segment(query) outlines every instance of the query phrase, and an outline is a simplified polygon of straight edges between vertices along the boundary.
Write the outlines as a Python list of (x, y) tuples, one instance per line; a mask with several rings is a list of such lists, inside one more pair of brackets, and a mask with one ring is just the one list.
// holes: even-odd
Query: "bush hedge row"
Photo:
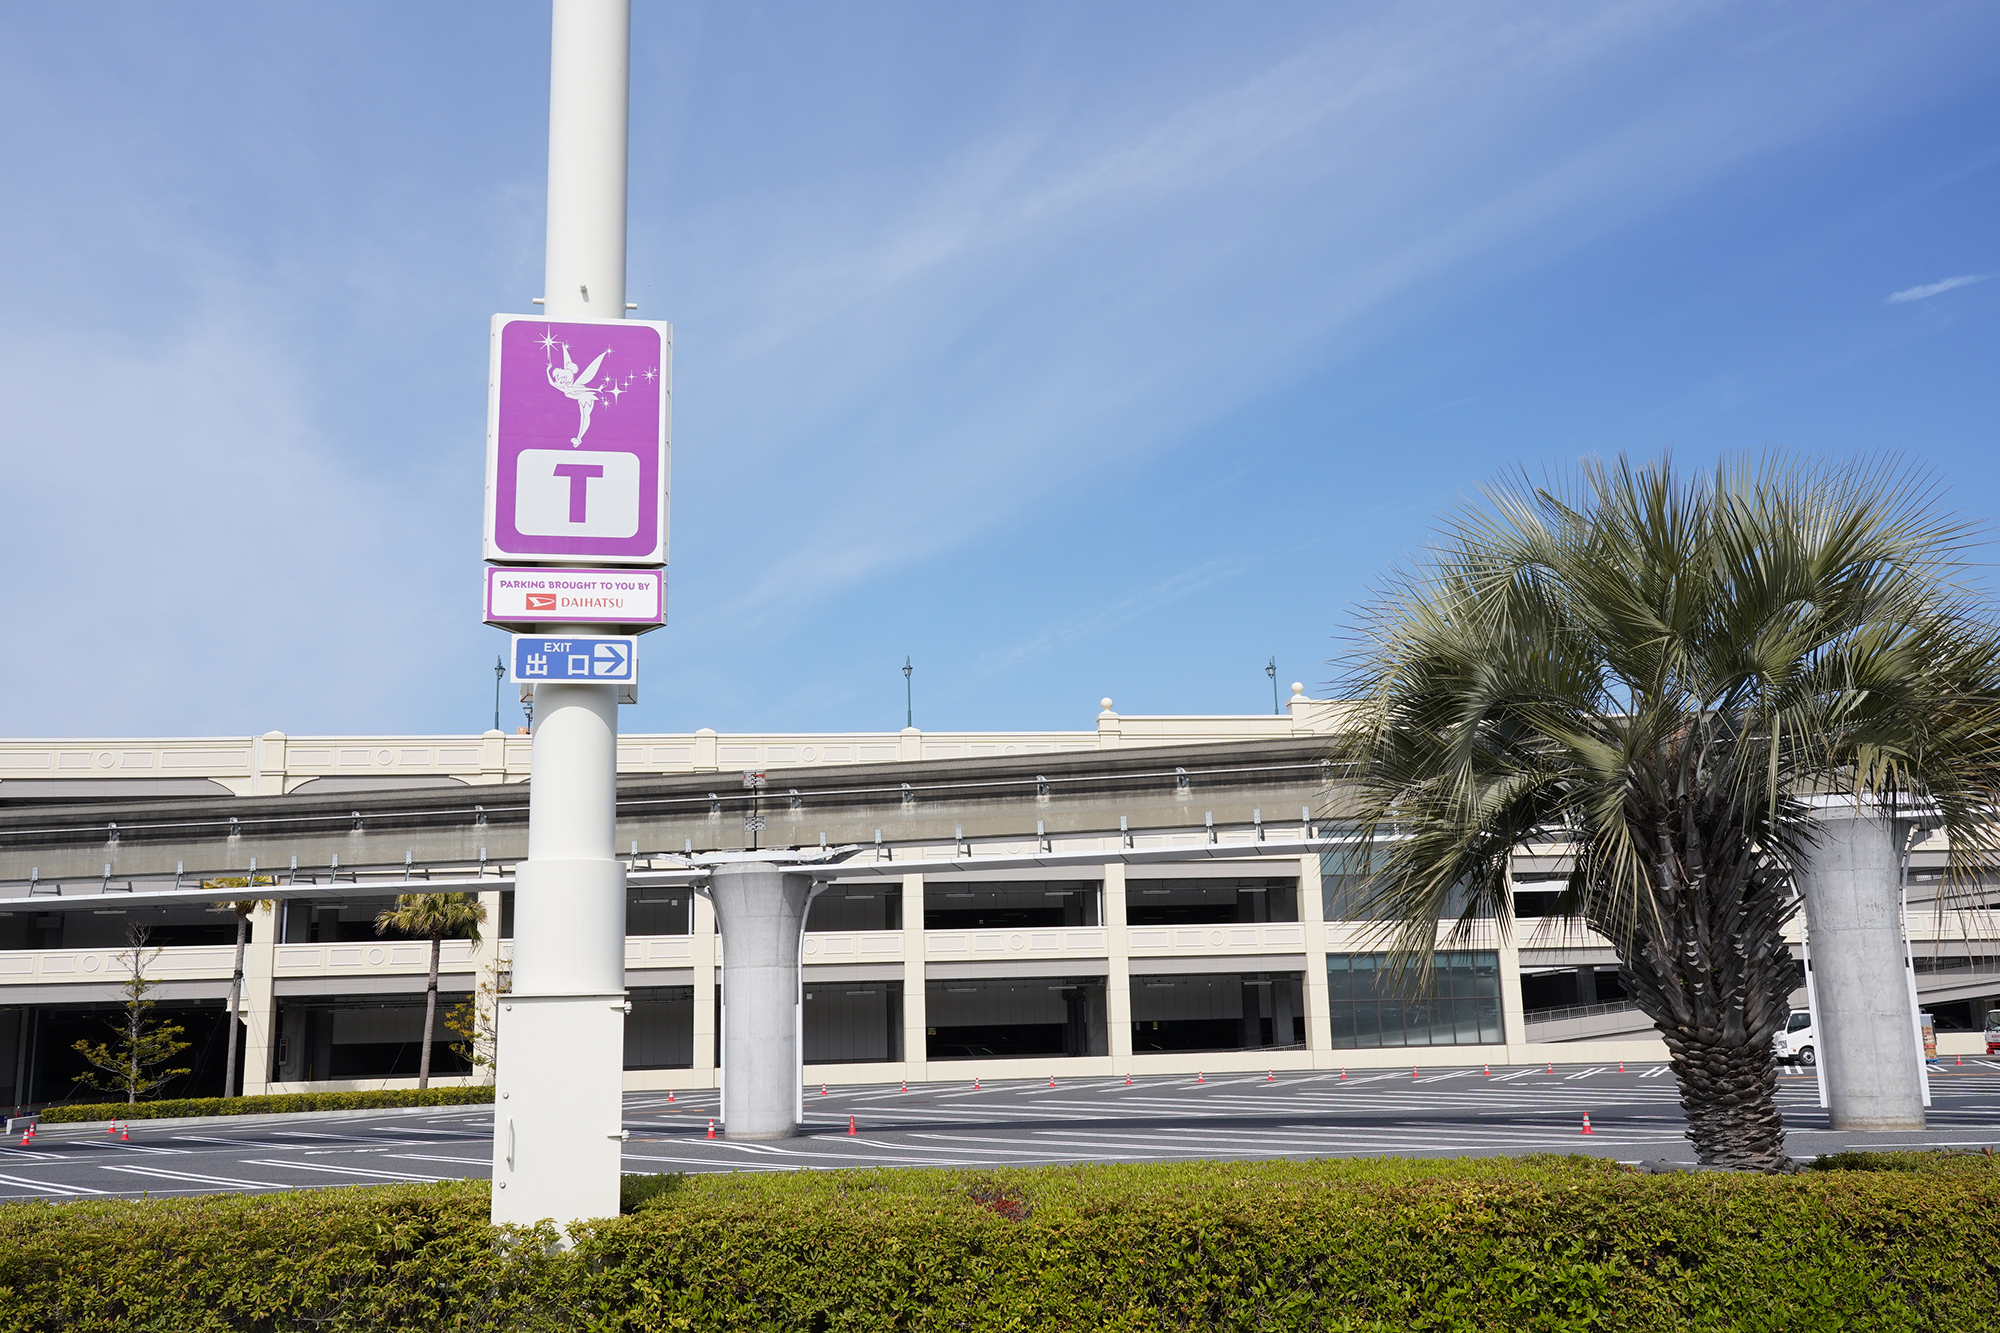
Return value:
[(1990, 1330), (2000, 1318), (2000, 1173), (1988, 1158), (1917, 1158), (1781, 1177), (1711, 1174), (1651, 1177), (1596, 1159), (1143, 1164), (970, 1172), (893, 1170), (651, 1178), (630, 1183), (631, 1215), (581, 1226), (573, 1249), (557, 1250), (552, 1231), (494, 1233), (483, 1181), (152, 1201), (94, 1201), (0, 1206), (0, 1330), (591, 1330), (1587, 1330)]
[(46, 1108), (39, 1117), (44, 1124), (205, 1116), (222, 1116), (316, 1111), (492, 1103), (495, 1089), (489, 1086), (361, 1091), (339, 1091), (218, 1098), (172, 1099), (140, 1102), (61, 1105)]

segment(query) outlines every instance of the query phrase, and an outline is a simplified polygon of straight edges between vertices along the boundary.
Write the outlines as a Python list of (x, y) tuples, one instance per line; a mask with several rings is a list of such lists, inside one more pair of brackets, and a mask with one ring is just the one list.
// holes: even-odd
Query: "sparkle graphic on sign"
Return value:
[(648, 383), (652, 383), (656, 379), (657, 373), (656, 368), (648, 368), (643, 374)]

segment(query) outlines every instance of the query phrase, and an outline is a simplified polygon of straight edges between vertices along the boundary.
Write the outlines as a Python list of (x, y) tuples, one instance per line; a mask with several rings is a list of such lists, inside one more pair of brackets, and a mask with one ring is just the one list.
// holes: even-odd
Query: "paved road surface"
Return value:
[[(626, 1096), (627, 1173), (889, 1166), (956, 1166), (1232, 1158), (1411, 1157), (1583, 1152), (1626, 1160), (1692, 1160), (1674, 1084), (1664, 1065), (1594, 1065), (1520, 1068), (1407, 1071), (1263, 1075), (1087, 1080), (925, 1085), (907, 1092), (873, 1086), (810, 1090), (804, 1134), (782, 1142), (736, 1143), (704, 1136), (717, 1104), (714, 1091)], [(492, 1110), (480, 1107), (427, 1114), (299, 1120), (293, 1124), (151, 1128), (135, 1121), (129, 1143), (97, 1134), (81, 1138), (52, 1127), (25, 1149), (10, 1137), (0, 1149), (0, 1200), (195, 1194), (488, 1176)], [(1929, 1130), (1906, 1135), (1829, 1132), (1812, 1077), (1786, 1076), (1779, 1092), (1793, 1155), (1806, 1156), (1852, 1147), (2000, 1147), (2000, 1064), (1981, 1059), (1935, 1070)], [(1594, 1133), (1580, 1133), (1587, 1112)]]

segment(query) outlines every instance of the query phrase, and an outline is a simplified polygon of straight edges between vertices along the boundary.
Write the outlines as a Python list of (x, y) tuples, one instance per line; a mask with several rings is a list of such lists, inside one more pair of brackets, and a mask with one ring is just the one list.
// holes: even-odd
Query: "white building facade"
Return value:
[[(1260, 847), (1327, 829), (1322, 806), (1296, 801), (1298, 776), (1273, 780), (1271, 803), (1201, 824), (1191, 803), (1180, 828), (1093, 828), (980, 837), (953, 832), (862, 847), (850, 873), (832, 872), (806, 923), (802, 996), (807, 1085), (1376, 1067), (1662, 1060), (1665, 1047), (1621, 994), (1608, 942), (1538, 913), (1558, 851), (1517, 858), (1517, 922), (1509, 934), (1489, 925), (1441, 950), (1432, 990), (1410, 995), (1385, 974), (1383, 946), (1371, 923), (1349, 919), (1351, 881), (1338, 854), (1258, 855)], [(375, 914), (424, 881), (409, 866), (338, 864), (259, 867), (281, 875), (332, 873), (326, 893), (253, 913), (243, 981), (243, 1093), (413, 1085), (429, 943), (376, 934)], [(145, 802), (243, 798), (340, 795), (359, 807), (387, 792), (500, 802), (531, 773), (527, 736), (293, 737), (0, 741), (0, 803), (10, 864), (33, 859), (38, 815), (106, 802), (143, 811)], [(197, 1072), (166, 1096), (219, 1093), (221, 1019), (234, 963), (234, 917), (200, 907), (56, 912), (38, 865), (0, 892), (0, 1099), (16, 1107), (79, 1099), (67, 1050), (79, 1034), (95, 1040), (116, 1008), (130, 925), (147, 924), (161, 1016), (184, 1024)], [(1324, 740), (1340, 720), (1340, 706), (1295, 694), (1274, 716), (1122, 717), (1106, 702), (1092, 730), (1038, 733), (714, 734), (621, 736), (621, 778), (714, 776), (713, 811), (743, 772), (763, 772), (773, 805), (805, 777), (896, 763), (908, 793), (930, 763), (966, 771), (1027, 757), (1157, 753)], [(708, 903), (682, 886), (628, 891), (626, 1085), (630, 1089), (713, 1087), (717, 1080), (720, 944)], [(455, 859), (407, 854), (417, 872), (491, 876), (484, 936), (442, 945), (441, 1009), (480, 1003), (505, 984), (512, 947), (508, 863), (467, 848)], [(1979, 1016), (2000, 987), (1985, 972), (1997, 931), (1984, 913), (1910, 914), (1914, 949), (1932, 951), (1925, 999)], [(440, 1030), (434, 1083), (490, 1079), (449, 1046), (485, 1047)], [(972, 849), (985, 856), (1046, 853), (1053, 864), (967, 873), (948, 866)], [(633, 840), (633, 868), (665, 865), (671, 850)], [(1944, 1032), (1944, 1053), (1979, 1049), (1977, 1032)], [(117, 883), (116, 853), (106, 853), (104, 887)]]

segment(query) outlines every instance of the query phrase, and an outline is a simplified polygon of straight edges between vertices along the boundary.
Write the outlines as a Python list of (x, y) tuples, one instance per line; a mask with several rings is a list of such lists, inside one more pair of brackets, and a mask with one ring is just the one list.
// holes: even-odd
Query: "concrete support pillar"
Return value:
[(1819, 1054), (1833, 1129), (1882, 1130), (1922, 1129), (1925, 1125), (1920, 1051), (1913, 1014), (1901, 920), (1899, 832), (1893, 814), (1869, 802), (1827, 801), (1817, 812), (1814, 841), (1800, 869), (1799, 883), (1805, 907), (1816, 1004)]
[[(505, 955), (512, 943), (501, 938), (504, 910), (504, 891), (497, 890), (478, 892), (475, 897), (486, 914), (479, 939), (471, 950), (472, 988), (469, 998), (475, 1014), (475, 1031), (489, 1034), (497, 1030), (499, 997), (503, 992), (503, 983), (511, 987), (511, 974), (503, 978), (503, 970), (510, 972), (511, 968)], [(493, 1082), (495, 1067), (488, 1065), (475, 1065), (470, 1077), (473, 1084)], [(491, 1058), (492, 1052), (483, 1038), (474, 1038), (475, 1052)], [(444, 1034), (443, 1019), (450, 1006), (440, 997), (439, 1031)]]
[(905, 1078), (912, 1083), (928, 1079), (927, 1047), (928, 1041), (926, 959), (924, 929), (924, 878), (919, 872), (902, 876), (901, 919), (903, 946), (903, 1057)]
[(274, 983), (278, 907), (262, 907), (253, 913), (250, 920), (250, 934), (245, 953), (241, 1014), (245, 1025), (241, 1058), (243, 1096), (260, 1095), (267, 1092), (272, 1075), (276, 1041)]
[(1129, 945), (1127, 930), (1127, 867), (1121, 863), (1109, 863), (1104, 868), (1100, 908), (1108, 944), (1106, 991), (1108, 1039), (1114, 1074), (1132, 1073), (1132, 1006)]
[[(1520, 956), (1516, 935), (1510, 933), (1507, 937), (1496, 941), (1501, 1006), (1503, 1040), (1511, 1046), (1525, 1044), (1527, 1040)], [(1524, 1058), (1532, 1060), (1535, 1056), (1531, 1054)], [(1509, 1059), (1517, 1058), (1510, 1053)]]
[(801, 941), (807, 907), (813, 894), (812, 876), (763, 862), (735, 862), (714, 867), (709, 888), (723, 942), (723, 1037), (722, 1120), (729, 1139), (767, 1140), (789, 1137), (796, 1132), (801, 1112)]
[[(1323, 919), (1324, 900), (1320, 858), (1317, 853), (1300, 857), (1297, 900), (1304, 941), (1305, 964), (1303, 985), (1308, 1051), (1318, 1053), (1331, 1051), (1331, 1040), (1326, 955), (1327, 932)], [(1326, 1063), (1325, 1059), (1315, 1057), (1312, 1064), (1318, 1068)]]
[(706, 897), (697, 895), (693, 901), (691, 950), (693, 966), (693, 1048), (692, 1079), (696, 1086), (716, 1086), (718, 1013), (717, 1000), (718, 956), (719, 952), (714, 909)]

